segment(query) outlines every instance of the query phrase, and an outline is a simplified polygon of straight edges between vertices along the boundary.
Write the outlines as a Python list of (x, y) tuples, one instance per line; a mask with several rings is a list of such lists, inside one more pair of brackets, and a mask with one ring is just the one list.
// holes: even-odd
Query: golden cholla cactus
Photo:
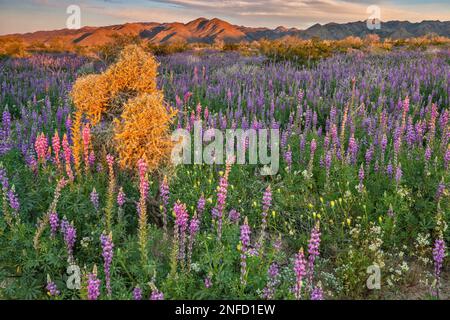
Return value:
[(157, 90), (157, 84), (156, 79), (158, 75), (157, 69), (159, 64), (153, 57), (151, 54), (147, 53), (135, 44), (124, 48), (119, 57), (118, 61), (104, 73), (110, 84), (112, 94), (116, 94), (122, 91), (129, 91), (137, 93), (147, 93), (151, 94)]
[(71, 94), (73, 101), (78, 112), (85, 114), (93, 126), (100, 122), (102, 114), (106, 111), (108, 102), (112, 98), (110, 84), (107, 78), (103, 74), (98, 75), (88, 75), (77, 79), (73, 87)]
[(159, 166), (163, 161), (168, 159), (172, 147), (172, 143), (169, 134), (169, 128), (175, 113), (172, 109), (168, 112), (164, 102), (162, 92), (157, 91), (151, 95), (147, 94), (141, 95), (129, 101), (124, 107), (123, 113), (120, 118), (114, 121), (114, 128), (116, 149), (119, 154), (120, 164), (124, 167), (134, 167), (139, 159), (144, 159), (148, 166), (149, 170), (153, 170)]
[[(71, 94), (78, 115), (82, 114), (88, 119), (93, 127), (93, 132), (97, 132), (95, 126), (103, 120), (104, 128), (109, 128), (108, 124), (114, 123), (114, 129), (107, 132), (107, 136), (114, 133), (115, 149), (119, 155), (119, 161), (122, 166), (131, 168), (135, 166), (138, 159), (143, 158), (147, 161), (150, 169), (154, 169), (169, 155), (171, 143), (168, 131), (174, 112), (168, 111), (164, 103), (164, 96), (157, 88), (158, 63), (151, 54), (147, 53), (140, 47), (136, 45), (131, 45), (124, 48), (117, 61), (102, 74), (85, 76), (78, 79), (74, 85)], [(74, 127), (77, 133), (80, 128)], [(78, 139), (74, 139), (74, 143), (78, 143)]]

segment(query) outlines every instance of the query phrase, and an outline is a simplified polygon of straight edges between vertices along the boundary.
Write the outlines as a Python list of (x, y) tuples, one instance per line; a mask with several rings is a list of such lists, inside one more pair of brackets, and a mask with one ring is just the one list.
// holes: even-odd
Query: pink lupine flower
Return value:
[(82, 133), (83, 150), (84, 156), (84, 161), (87, 171), (89, 168), (89, 149), (91, 137), (90, 127), (87, 123), (83, 128)]
[(186, 205), (182, 203), (178, 200), (174, 206), (175, 220), (176, 232), (178, 232), (179, 246), (179, 252), (178, 257), (180, 261), (184, 262), (185, 258), (185, 249), (186, 231), (188, 227), (188, 222), (189, 216), (186, 209)]
[(314, 267), (316, 258), (319, 256), (319, 248), (321, 239), (320, 238), (321, 235), (320, 230), (320, 225), (318, 221), (313, 229), (312, 229), (308, 245), (308, 268), (309, 280), (311, 287), (314, 275)]
[(71, 158), (72, 154), (71, 153), (71, 149), (68, 140), (66, 133), (65, 135), (64, 133), (62, 145), (63, 146), (64, 156), (65, 161), (66, 173), (70, 181), (73, 181), (74, 179), (73, 170), (72, 172), (71, 163)]
[(245, 217), (244, 222), (240, 229), (241, 260), (241, 284), (244, 285), (246, 284), (247, 270), (247, 257), (250, 244), (250, 240), (251, 230), (249, 225), (248, 224), (248, 219), (249, 218)]
[(42, 133), (36, 138), (35, 145), (35, 150), (38, 157), (38, 162), (43, 163), (45, 163), (47, 159), (47, 154), (49, 146), (48, 147), (48, 142), (47, 138), (44, 133)]
[(123, 206), (125, 202), (125, 192), (124, 194), (123, 189), (124, 188), (120, 187), (117, 197), (117, 203), (120, 208), (123, 207)]
[(169, 203), (169, 196), (170, 192), (169, 190), (169, 186), (167, 182), (167, 178), (165, 176), (160, 186), (160, 192), (162, 203), (163, 226), (163, 227), (165, 235), (167, 232), (167, 210)]
[(145, 199), (147, 198), (149, 188), (148, 181), (146, 176), (148, 168), (147, 164), (144, 159), (139, 159), (138, 162), (138, 169), (140, 182), (139, 187), (140, 189), (141, 197)]
[(301, 292), (303, 284), (303, 280), (306, 275), (306, 260), (305, 260), (303, 248), (301, 248), (295, 258), (294, 265), (294, 270), (296, 278), (296, 282), (294, 288), (294, 292), (296, 299), (300, 299), (301, 297)]
[(54, 153), (54, 160), (59, 169), (60, 167), (60, 158), (61, 142), (57, 131), (55, 131), (55, 133), (52, 139), (52, 146)]
[(226, 204), (227, 195), (228, 189), (228, 175), (226, 174), (220, 178), (219, 184), (219, 188), (217, 194), (217, 204), (213, 213), (214, 218), (217, 222), (217, 229), (219, 241), (221, 239), (222, 229), (223, 218), (223, 214)]

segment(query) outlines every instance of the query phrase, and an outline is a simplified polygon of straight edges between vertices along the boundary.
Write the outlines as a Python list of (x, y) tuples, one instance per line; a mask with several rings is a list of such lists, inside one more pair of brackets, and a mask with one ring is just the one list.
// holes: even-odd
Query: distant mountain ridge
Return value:
[(130, 23), (101, 27), (86, 27), (76, 30), (65, 29), (50, 31), (40, 31), (31, 33), (8, 35), (19, 38), (28, 43), (38, 42), (47, 43), (57, 40), (69, 44), (84, 46), (102, 45), (108, 43), (114, 35), (133, 35), (155, 44), (161, 44), (172, 43), (181, 41), (191, 43), (195, 42), (206, 43), (213, 43), (217, 41), (234, 42), (259, 40), (264, 38), (274, 40), (289, 36), (304, 39), (310, 39), (316, 37), (329, 40), (339, 40), (351, 36), (363, 37), (369, 34), (377, 33), (381, 38), (399, 39), (423, 36), (431, 34), (450, 37), (450, 21), (424, 21), (417, 23), (413, 23), (406, 21), (390, 21), (381, 23), (381, 29), (372, 31), (368, 29), (365, 21), (361, 21), (341, 24), (335, 23), (329, 23), (324, 25), (316, 24), (305, 30), (281, 27), (273, 29), (263, 27), (259, 28), (233, 25), (225, 21), (215, 18), (211, 19), (199, 18), (187, 23)]

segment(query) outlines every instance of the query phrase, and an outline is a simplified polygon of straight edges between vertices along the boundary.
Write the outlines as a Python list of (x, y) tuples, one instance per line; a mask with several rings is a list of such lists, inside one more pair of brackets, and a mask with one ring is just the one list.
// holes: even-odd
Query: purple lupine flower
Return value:
[(140, 287), (135, 287), (133, 291), (133, 299), (137, 301), (138, 300), (142, 300), (142, 291)]
[(8, 198), (10, 206), (10, 207), (15, 211), (16, 215), (20, 208), (20, 204), (17, 196), (15, 191), (15, 187), (14, 184), (8, 192)]
[(198, 201), (197, 206), (197, 213), (200, 221), (205, 208), (206, 201), (203, 195), (202, 194)]
[(240, 229), (241, 252), (241, 284), (246, 285), (247, 264), (246, 260), (250, 244), (250, 238), (251, 230), (249, 224), (248, 226), (248, 221), (247, 217), (245, 217), (244, 222)]
[(90, 200), (93, 205), (95, 210), (98, 211), (99, 207), (99, 196), (95, 188), (95, 186), (90, 194)]
[(5, 191), (9, 189), (9, 180), (5, 169), (4, 168), (2, 163), (0, 163), (0, 182), (2, 186), (2, 189)]
[(231, 209), (228, 216), (231, 223), (236, 223), (238, 222), (240, 218), (240, 214), (237, 210), (233, 209)]
[(112, 239), (112, 234), (107, 235), (103, 234), (100, 237), (101, 244), (102, 248), (102, 254), (104, 261), (104, 271), (105, 275), (106, 285), (108, 296), (111, 296), (111, 265), (113, 257), (113, 251), (114, 245)]
[(188, 255), (188, 267), (190, 270), (190, 265), (192, 254), (193, 247), (195, 240), (196, 235), (200, 229), (200, 221), (197, 216), (196, 212), (190, 222), (189, 229), (189, 234)]
[(348, 161), (349, 163), (354, 164), (356, 161), (356, 159), (358, 151), (358, 144), (353, 134), (352, 134), (349, 139), (348, 149), (347, 153)]
[(97, 300), (100, 295), (100, 287), (101, 281), (98, 279), (96, 274), (94, 273), (90, 273), (89, 275), (88, 273), (87, 288), (88, 296), (88, 300)]
[(125, 202), (125, 192), (124, 194), (123, 189), (124, 188), (120, 187), (117, 197), (117, 203), (120, 208), (122, 208)]
[(437, 189), (435, 197), (436, 201), (439, 201), (444, 192), (446, 188), (446, 187), (445, 183), (441, 182), (440, 182)]
[(364, 174), (365, 174), (364, 172), (364, 168), (362, 164), (361, 164), (358, 175), (359, 180), (359, 184), (358, 188), (361, 193), (363, 190), (363, 186)]
[(425, 151), (424, 158), (425, 156), (425, 161), (428, 162), (430, 161), (432, 155), (432, 151), (429, 145), (427, 145), (427, 147)]
[(163, 226), (165, 235), (167, 232), (167, 210), (169, 203), (169, 193), (170, 195), (169, 186), (166, 177), (164, 177), (163, 181), (160, 186), (160, 192), (162, 203), (162, 204)]
[(94, 151), (91, 151), (89, 154), (88, 158), (88, 162), (90, 167), (94, 167), (96, 158), (95, 155)]
[(287, 165), (288, 170), (290, 171), (292, 166), (292, 152), (290, 148), (290, 146), (288, 146), (288, 150), (284, 153), (284, 158)]
[(185, 247), (186, 231), (188, 227), (188, 222), (189, 216), (186, 209), (186, 205), (181, 203), (180, 201), (177, 201), (174, 206), (176, 232), (178, 232), (179, 246), (179, 253), (178, 257), (183, 263), (185, 259)]
[(53, 282), (49, 278), (46, 286), (46, 290), (48, 291), (49, 296), (54, 297), (60, 295), (60, 291), (58, 290), (57, 285)]
[(276, 288), (280, 281), (279, 280), (279, 269), (277, 264), (276, 263), (272, 263), (269, 268), (268, 271), (268, 280), (266, 286), (263, 290), (263, 298), (268, 300), (272, 300), (274, 297)]
[(49, 220), (51, 231), (51, 236), (54, 237), (55, 237), (57, 230), (58, 232), (59, 222), (59, 218), (57, 213), (55, 212), (51, 212), (49, 216)]
[(321, 287), (319, 286), (318, 286), (314, 288), (311, 294), (311, 300), (324, 300), (323, 295), (323, 291)]
[(305, 277), (306, 273), (306, 260), (305, 260), (303, 248), (301, 248), (295, 258), (294, 265), (294, 271), (296, 278), (296, 282), (294, 288), (294, 292), (296, 299), (300, 299), (301, 297), (301, 291), (303, 283), (303, 278)]
[(446, 152), (444, 156), (444, 165), (445, 169), (449, 169), (450, 159), (450, 144), (449, 144)]
[(150, 300), (164, 300), (164, 294), (157, 289), (156, 289), (152, 291), (150, 298)]
[(390, 161), (386, 169), (386, 172), (390, 178), (392, 177), (393, 173), (393, 167), (391, 162)]
[(436, 239), (435, 244), (433, 250), (433, 256), (434, 264), (435, 268), (434, 273), (436, 281), (436, 296), (439, 297), (440, 281), (441, 275), (441, 271), (443, 264), (443, 263), (445, 256), (445, 252), (446, 248), (445, 241), (442, 239)]
[(211, 277), (210, 278), (209, 276), (204, 279), (204, 284), (207, 289), (208, 289), (212, 286), (212, 282)]
[(264, 192), (262, 202), (262, 211), (261, 218), (262, 216), (261, 223), (261, 233), (260, 238), (258, 243), (258, 247), (261, 248), (262, 247), (264, 243), (266, 230), (267, 226), (267, 217), (269, 209), (272, 203), (272, 193), (270, 185), (269, 185)]
[(316, 258), (319, 256), (319, 248), (321, 240), (320, 237), (321, 235), (319, 222), (317, 222), (317, 223), (313, 229), (312, 229), (308, 245), (308, 270), (310, 285), (312, 286), (313, 277), (314, 275), (314, 266)]
[(69, 257), (72, 257), (73, 253), (73, 249), (75, 244), (76, 238), (76, 230), (72, 223), (69, 223), (64, 217), (61, 223), (61, 227), (60, 227), (63, 234), (64, 239)]
[(402, 173), (401, 164), (399, 164), (396, 169), (395, 179), (397, 183), (398, 184), (399, 184), (402, 177)]

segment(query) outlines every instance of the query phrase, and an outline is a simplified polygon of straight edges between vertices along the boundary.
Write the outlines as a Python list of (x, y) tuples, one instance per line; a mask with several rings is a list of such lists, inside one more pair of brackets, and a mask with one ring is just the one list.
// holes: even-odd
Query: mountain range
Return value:
[(130, 23), (101, 27), (85, 27), (75, 30), (64, 29), (51, 31), (40, 31), (31, 33), (8, 35), (21, 39), (27, 43), (47, 43), (57, 40), (67, 44), (86, 46), (102, 45), (109, 42), (114, 35), (130, 35), (137, 36), (153, 44), (164, 44), (177, 42), (200, 43), (213, 43), (217, 41), (231, 42), (252, 41), (265, 38), (270, 40), (281, 39), (288, 36), (304, 39), (318, 38), (332, 40), (337, 40), (352, 36), (363, 37), (369, 34), (376, 33), (382, 38), (402, 39), (433, 34), (441, 36), (450, 37), (450, 21), (423, 21), (419, 23), (413, 23), (406, 21), (390, 21), (381, 23), (381, 29), (372, 31), (368, 29), (365, 21), (361, 21), (341, 24), (335, 23), (329, 23), (324, 25), (316, 24), (305, 30), (281, 27), (273, 29), (263, 27), (259, 28), (234, 25), (216, 18), (211, 19), (199, 18), (187, 23)]

